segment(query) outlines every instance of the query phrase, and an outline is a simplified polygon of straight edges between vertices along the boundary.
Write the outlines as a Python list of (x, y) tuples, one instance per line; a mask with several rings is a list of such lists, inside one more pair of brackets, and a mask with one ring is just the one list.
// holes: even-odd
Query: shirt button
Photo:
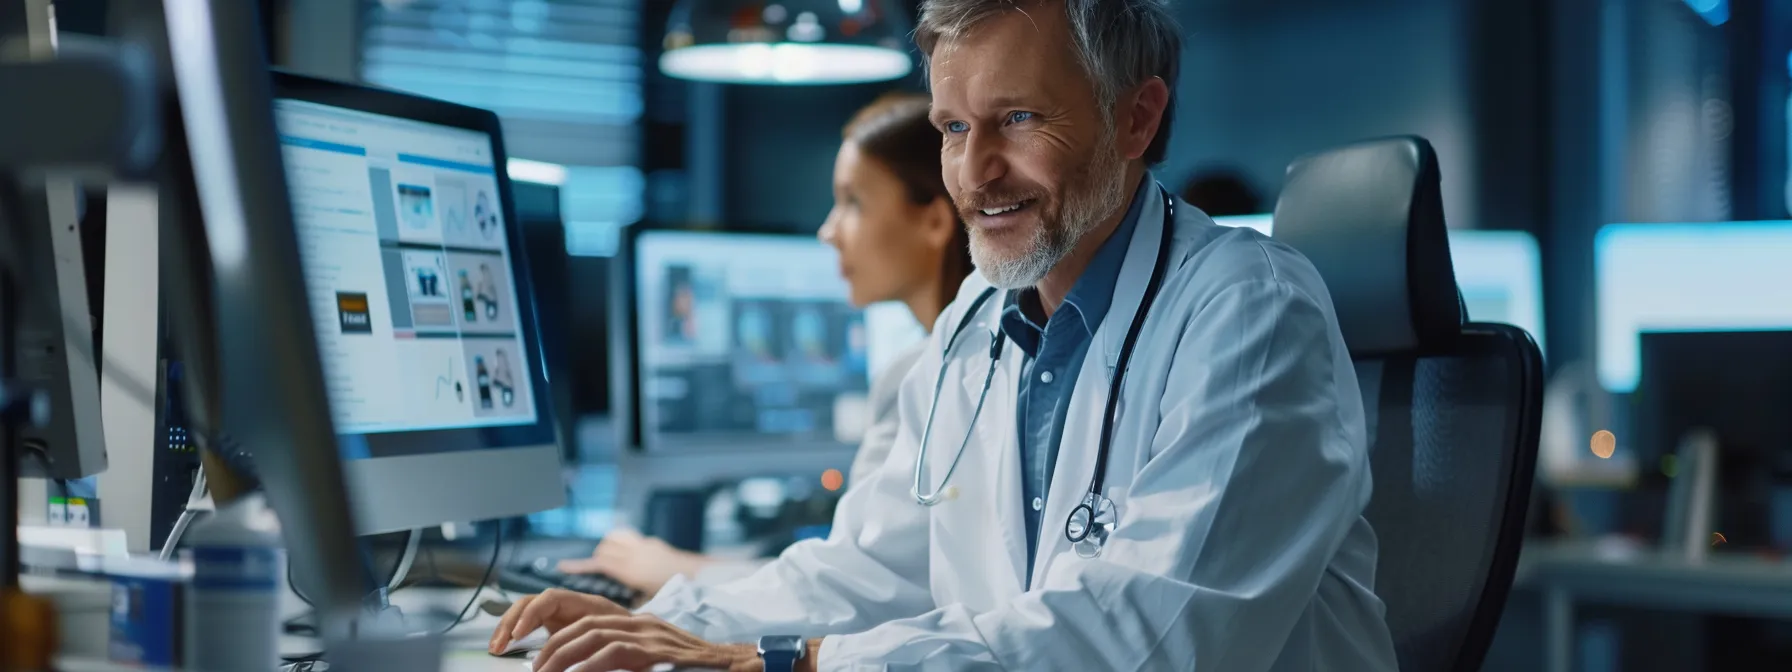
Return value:
[(1035, 512), (1042, 511), (1043, 507), (1043, 499), (1039, 497), (1032, 498), (1031, 507)]
[(1040, 374), (1040, 379), (1042, 383), (1050, 384), (1053, 381), (1054, 377), (1051, 371), (1045, 371)]

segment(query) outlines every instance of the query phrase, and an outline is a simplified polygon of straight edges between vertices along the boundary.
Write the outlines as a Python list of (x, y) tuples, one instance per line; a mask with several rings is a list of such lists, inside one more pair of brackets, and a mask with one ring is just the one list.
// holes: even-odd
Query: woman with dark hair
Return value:
[[(972, 270), (967, 233), (945, 188), (940, 161), (941, 134), (927, 120), (931, 100), (922, 94), (886, 94), (856, 114), (843, 130), (843, 141), (836, 158), (833, 182), (835, 204), (817, 237), (839, 250), (841, 273), (850, 285), (851, 301), (857, 308), (884, 301), (902, 301), (929, 331)], [(675, 574), (705, 583), (721, 582), (748, 574), (763, 562), (732, 561), (691, 553), (628, 530), (618, 529), (606, 536), (591, 558), (561, 562), (561, 572), (605, 574), (651, 597)], [(863, 483), (884, 461), (897, 434), (896, 402), (901, 381), (920, 356), (924, 341), (896, 358), (878, 376), (870, 395), (872, 420), (849, 472), (848, 485)]]

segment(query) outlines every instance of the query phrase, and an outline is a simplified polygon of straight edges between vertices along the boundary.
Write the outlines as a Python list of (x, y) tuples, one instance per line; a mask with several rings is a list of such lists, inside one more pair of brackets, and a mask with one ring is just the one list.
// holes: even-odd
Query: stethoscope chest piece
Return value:
[(1077, 555), (1086, 559), (1094, 558), (1100, 555), (1111, 533), (1117, 525), (1117, 511), (1114, 502), (1103, 494), (1086, 493), (1082, 502), (1076, 506), (1066, 520), (1065, 534)]

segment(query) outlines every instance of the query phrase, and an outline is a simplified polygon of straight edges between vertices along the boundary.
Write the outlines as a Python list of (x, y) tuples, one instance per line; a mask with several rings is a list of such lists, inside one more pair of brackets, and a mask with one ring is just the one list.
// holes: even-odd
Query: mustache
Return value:
[(1045, 195), (1038, 189), (990, 189), (962, 195), (955, 199), (961, 212), (967, 213), (1008, 206), (1020, 202), (1042, 200)]

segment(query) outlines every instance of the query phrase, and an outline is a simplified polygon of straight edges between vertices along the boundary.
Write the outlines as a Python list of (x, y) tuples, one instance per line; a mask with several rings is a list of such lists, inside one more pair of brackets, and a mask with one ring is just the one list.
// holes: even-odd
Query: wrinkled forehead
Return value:
[(1050, 5), (1029, 9), (1016, 7), (992, 14), (957, 34), (943, 37), (935, 46), (928, 69), (929, 84), (935, 96), (935, 107), (970, 102), (956, 99), (968, 96), (1007, 98), (1049, 86), (1063, 85), (1067, 79), (1085, 79), (1085, 74), (1076, 58), (1068, 25), (1061, 11)]

